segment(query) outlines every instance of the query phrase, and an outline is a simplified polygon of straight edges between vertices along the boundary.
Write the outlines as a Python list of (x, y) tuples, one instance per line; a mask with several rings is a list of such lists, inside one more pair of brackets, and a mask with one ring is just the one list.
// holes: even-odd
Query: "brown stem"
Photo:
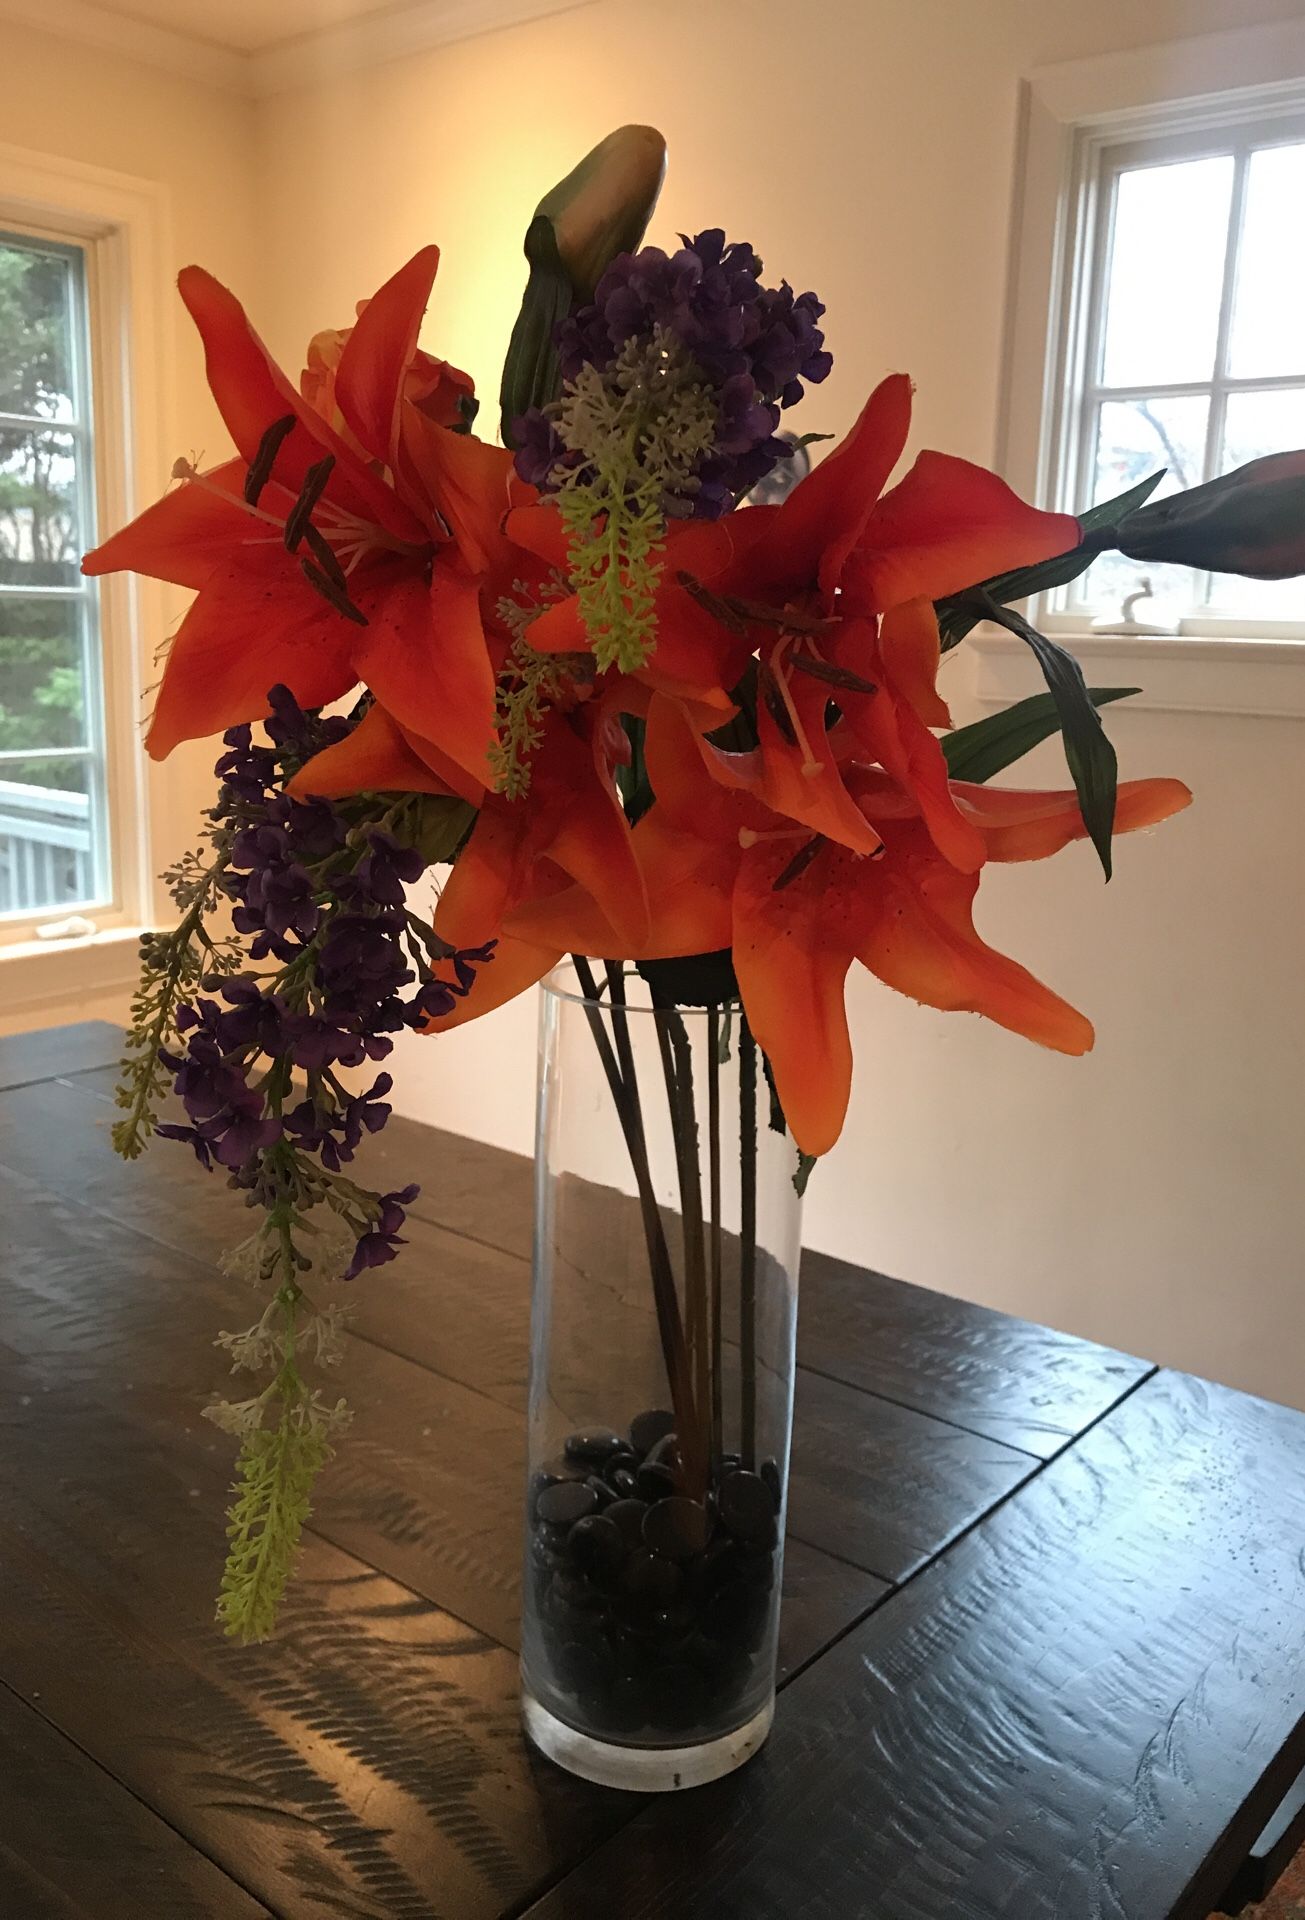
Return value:
[(587, 962), (573, 955), (587, 1003), (586, 1014), (599, 1049), (630, 1156), (638, 1190), (660, 1341), (681, 1445), (691, 1445), (696, 1426), (685, 1339), (673, 1271), (651, 1175), (624, 994), (624, 982), (620, 967), (607, 963), (610, 1012), (615, 1043), (615, 1056), (604, 1029), (596, 984)]
[(722, 1220), (720, 1110), (720, 1024), (718, 1007), (709, 1008), (708, 1035), (708, 1098), (710, 1241), (710, 1370), (711, 1392), (711, 1451), (714, 1470), (719, 1475), (723, 1450), (722, 1335)]
[(655, 1017), (670, 1111), (680, 1193), (684, 1255), (685, 1307), (689, 1370), (694, 1384), (696, 1413), (693, 1471), (684, 1445), (681, 1449), (688, 1478), (696, 1478), (704, 1492), (706, 1480), (706, 1428), (710, 1388), (704, 1233), (698, 1130), (694, 1094), (691, 1045), (681, 1016), (672, 1003), (654, 994)]
[(756, 1197), (757, 1164), (756, 1047), (745, 1016), (740, 1019), (739, 1050), (740, 1174), (741, 1223), (740, 1282), (741, 1450), (744, 1468), (754, 1472), (756, 1461)]

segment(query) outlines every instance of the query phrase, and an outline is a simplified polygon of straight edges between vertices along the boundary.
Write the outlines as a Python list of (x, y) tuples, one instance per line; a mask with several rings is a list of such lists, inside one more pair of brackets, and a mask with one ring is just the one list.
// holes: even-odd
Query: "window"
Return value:
[(0, 230), (0, 925), (108, 902), (112, 897), (105, 796), (104, 723), (97, 594), (79, 572), (80, 555), (95, 537), (87, 249), (33, 232)]
[[(1305, 255), (1299, 243), (1305, 209), (1305, 114), (1231, 120), (1215, 111), (1215, 124), (1127, 139), (1094, 130), (1080, 139), (1064, 296), (1059, 417), (1047, 423), (1054, 445), (1051, 479), (1059, 504), (1070, 510), (1109, 499), (1160, 468), (1167, 470), (1154, 498), (1200, 483), (1274, 451), (1305, 446)], [(1075, 627), (1119, 616), (1124, 598), (1148, 583), (1151, 597), (1133, 610), (1137, 619), (1168, 631), (1214, 635), (1285, 636), (1305, 634), (1305, 589), (1300, 581), (1265, 583), (1170, 566), (1147, 566), (1108, 554), (1055, 598), (1044, 616), (1050, 626)]]

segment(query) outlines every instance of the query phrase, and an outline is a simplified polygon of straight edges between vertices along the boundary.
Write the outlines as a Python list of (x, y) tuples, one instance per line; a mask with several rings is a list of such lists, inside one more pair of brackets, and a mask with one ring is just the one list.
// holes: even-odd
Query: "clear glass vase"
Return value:
[(796, 1148), (776, 1126), (763, 1065), (736, 1005), (671, 1005), (680, 980), (575, 961), (545, 983), (541, 1018), (522, 1664), (524, 1718), (530, 1738), (556, 1762), (592, 1781), (651, 1792), (700, 1784), (740, 1766), (765, 1741), (773, 1711), (793, 1384), (801, 1205), (794, 1183)]

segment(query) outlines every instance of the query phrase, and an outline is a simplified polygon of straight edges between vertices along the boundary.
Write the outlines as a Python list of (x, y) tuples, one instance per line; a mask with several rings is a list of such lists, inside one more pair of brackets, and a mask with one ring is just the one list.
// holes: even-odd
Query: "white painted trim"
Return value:
[(0, 1011), (5, 1021), (42, 1012), (73, 1009), (97, 996), (132, 989), (139, 975), (140, 927), (120, 927), (102, 931), (90, 937), (60, 942), (30, 941), (0, 950)]
[[(164, 424), (173, 417), (173, 331), (166, 319), (172, 294), (170, 199), (156, 182), (0, 143), (0, 218), (85, 243), (90, 267), (98, 512), (102, 528), (122, 526), (159, 495), (170, 465)], [(118, 574), (102, 581), (100, 595), (104, 664), (106, 757), (112, 805), (113, 902), (87, 914), (105, 929), (150, 920), (157, 902), (150, 845), (150, 814), (166, 817), (186, 803), (179, 770), (146, 762), (138, 738), (143, 689), (156, 677), (149, 657), (171, 614), (168, 590), (151, 580)], [(21, 940), (24, 926), (6, 922), (7, 943)]]
[(252, 56), (252, 93), (260, 98), (341, 78), (362, 68), (413, 55), (482, 34), (595, 4), (595, 0), (421, 0), (420, 4), (327, 27), (300, 38), (261, 50)]
[(421, 0), (400, 10), (343, 22), (251, 52), (229, 49), (184, 32), (145, 22), (89, 0), (0, 0), (0, 19), (69, 39), (248, 98), (259, 99), (332, 80), (365, 68), (501, 29), (594, 4), (597, 0)]
[[(1090, 686), (1138, 686), (1142, 691), (1125, 705), (1130, 709), (1305, 720), (1305, 642), (1284, 640), (1201, 639), (1085, 633), (1061, 637), (1061, 644), (1078, 659)], [(978, 629), (970, 640), (976, 657), (975, 694), (983, 704), (1000, 708), (1046, 689), (1038, 665), (1024, 642), (997, 629)]]
[(115, 53), (137, 62), (239, 94), (249, 95), (253, 90), (250, 56), (95, 4), (90, 0), (0, 0), (0, 19)]

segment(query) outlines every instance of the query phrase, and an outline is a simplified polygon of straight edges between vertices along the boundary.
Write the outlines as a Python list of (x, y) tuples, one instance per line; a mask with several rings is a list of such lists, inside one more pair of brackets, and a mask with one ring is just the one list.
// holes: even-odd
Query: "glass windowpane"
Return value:
[[(1229, 394), (1227, 402), (1219, 472), (1228, 472), (1267, 454), (1305, 447), (1305, 383), (1299, 388)], [(1305, 580), (1259, 581), (1228, 575), (1214, 575), (1209, 610), (1220, 617), (1243, 613), (1249, 618), (1305, 621)]]
[(75, 436), (65, 432), (0, 427), (0, 583), (30, 586), (80, 586), (79, 562), (84, 545), (78, 500), (78, 445)]
[(77, 316), (80, 305), (74, 259), (68, 253), (0, 236), (0, 411), (41, 419), (68, 420), (76, 417)]
[(84, 668), (83, 611), (79, 601), (59, 598), (40, 600), (0, 594), (0, 750), (12, 751), (84, 746), (88, 743), (87, 702)]
[[(1114, 498), (1162, 467), (1167, 470), (1151, 498), (1161, 498), (1202, 480), (1209, 407), (1207, 397), (1193, 396), (1103, 402), (1099, 410), (1091, 505)], [(1109, 552), (1096, 561), (1083, 577), (1076, 596), (1079, 603), (1108, 615), (1118, 613), (1125, 596), (1139, 589), (1143, 576), (1151, 582), (1153, 602), (1134, 610), (1139, 619), (1166, 625), (1193, 611), (1199, 600), (1200, 579), (1190, 568), (1143, 564)]]
[(1170, 384), (1209, 380), (1214, 370), (1234, 163), (1231, 156), (1216, 156), (1187, 162), (1129, 169), (1118, 176), (1106, 283), (1107, 303), (1102, 379), (1107, 387)]
[(1245, 211), (1239, 248), (1230, 350), (1230, 372), (1236, 379), (1305, 373), (1305, 250), (1300, 243), (1305, 219), (1305, 144), (1266, 148), (1252, 154), (1248, 163)]
[(88, 759), (0, 762), (0, 914), (26, 914), (85, 904), (97, 895), (92, 767)]

